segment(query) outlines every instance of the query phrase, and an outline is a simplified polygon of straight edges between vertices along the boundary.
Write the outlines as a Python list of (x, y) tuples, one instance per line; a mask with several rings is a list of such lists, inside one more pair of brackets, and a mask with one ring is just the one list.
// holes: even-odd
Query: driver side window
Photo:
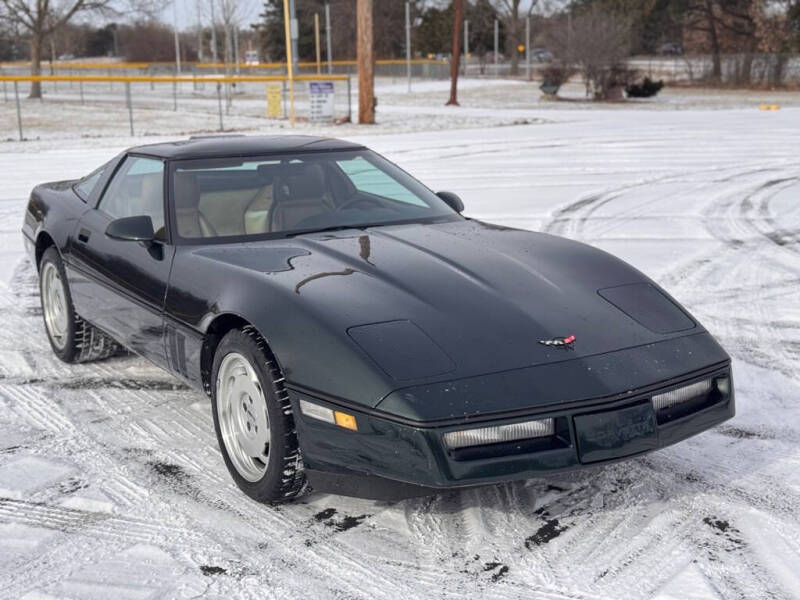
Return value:
[(165, 240), (163, 187), (164, 181), (164, 161), (149, 158), (129, 156), (125, 160), (111, 181), (100, 202), (98, 208), (113, 218), (136, 216), (150, 216), (157, 239)]

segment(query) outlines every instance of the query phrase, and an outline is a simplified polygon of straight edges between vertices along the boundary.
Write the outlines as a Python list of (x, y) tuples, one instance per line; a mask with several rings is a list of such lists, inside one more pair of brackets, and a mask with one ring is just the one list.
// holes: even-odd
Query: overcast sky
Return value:
[[(197, 25), (197, 16), (199, 11), (204, 25), (210, 25), (210, 0), (174, 0), (177, 4), (177, 17), (179, 30), (194, 29)], [(240, 17), (239, 22), (242, 27), (247, 27), (260, 20), (259, 15), (263, 9), (263, 0), (236, 0)], [(545, 14), (563, 6), (567, 0), (536, 0), (536, 12)], [(173, 4), (169, 3), (163, 11), (158, 15), (160, 19), (171, 25), (174, 21), (173, 12)], [(533, 0), (521, 0), (521, 11), (527, 10)], [(429, 5), (439, 4), (444, 5), (448, 4), (450, 0), (429, 0)], [(217, 21), (219, 22), (219, 11), (217, 7)], [(404, 0), (395, 0), (399, 2)]]
[[(197, 23), (198, 9), (205, 26), (210, 25), (210, 0), (175, 0), (176, 4), (178, 25), (179, 29), (183, 30), (196, 28)], [(240, 16), (239, 20), (242, 27), (249, 27), (251, 23), (257, 22), (264, 6), (260, 0), (239, 0), (238, 4)], [(173, 25), (173, 4), (171, 3), (160, 13), (160, 19), (169, 24)], [(220, 23), (220, 15), (217, 9), (217, 22)]]

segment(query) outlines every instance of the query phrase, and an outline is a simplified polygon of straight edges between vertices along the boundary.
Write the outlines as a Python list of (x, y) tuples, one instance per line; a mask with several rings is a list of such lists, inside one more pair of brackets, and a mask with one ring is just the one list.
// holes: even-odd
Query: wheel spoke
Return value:
[(220, 365), (217, 376), (217, 406), (220, 429), (225, 448), (232, 463), (241, 476), (250, 481), (258, 481), (264, 474), (269, 455), (270, 433), (269, 421), (265, 397), (255, 370), (245, 357), (237, 353), (231, 353), (226, 356)]
[(65, 285), (61, 278), (56, 265), (51, 262), (45, 262), (42, 272), (42, 278), (41, 295), (44, 319), (47, 330), (54, 345), (60, 349), (66, 344), (66, 336), (68, 328), (69, 313), (67, 309)]

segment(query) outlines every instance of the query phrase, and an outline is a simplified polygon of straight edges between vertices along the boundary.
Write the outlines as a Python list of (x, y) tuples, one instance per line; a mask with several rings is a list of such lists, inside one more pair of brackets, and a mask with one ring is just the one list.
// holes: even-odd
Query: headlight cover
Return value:
[(446, 447), (452, 450), (467, 447), (553, 436), (555, 431), (553, 418), (540, 420), (523, 422), (504, 425), (454, 431), (445, 433), (443, 437)]
[(662, 410), (687, 401), (703, 396), (707, 396), (711, 391), (713, 384), (712, 380), (708, 379), (685, 386), (661, 394), (653, 395), (652, 400), (653, 406), (656, 411)]

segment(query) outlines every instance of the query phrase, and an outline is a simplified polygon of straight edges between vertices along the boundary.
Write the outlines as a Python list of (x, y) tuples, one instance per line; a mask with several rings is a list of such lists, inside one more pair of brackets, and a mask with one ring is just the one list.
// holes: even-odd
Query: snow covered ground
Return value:
[[(342, 135), (365, 142), (434, 187), (460, 193), (471, 217), (578, 238), (619, 255), (658, 280), (710, 329), (734, 358), (738, 414), (733, 421), (671, 448), (638, 459), (577, 473), (387, 504), (315, 493), (278, 509), (255, 504), (234, 488), (216, 447), (208, 400), (141, 360), (129, 357), (76, 367), (59, 364), (48, 347), (42, 326), (35, 272), (23, 256), (19, 228), (28, 191), (37, 181), (81, 176), (132, 141), (119, 138), (0, 144), (0, 308), (4, 325), (0, 330), (0, 598), (355, 598), (733, 599), (800, 598), (800, 141), (800, 108), (760, 113), (747, 98), (734, 108), (667, 110), (586, 109), (581, 107), (481, 108), (487, 100), (468, 102), (458, 119), (530, 120), (528, 125), (472, 128), (405, 134), (348, 127)], [(436, 122), (443, 110), (437, 103), (384, 106), (378, 117)]]

